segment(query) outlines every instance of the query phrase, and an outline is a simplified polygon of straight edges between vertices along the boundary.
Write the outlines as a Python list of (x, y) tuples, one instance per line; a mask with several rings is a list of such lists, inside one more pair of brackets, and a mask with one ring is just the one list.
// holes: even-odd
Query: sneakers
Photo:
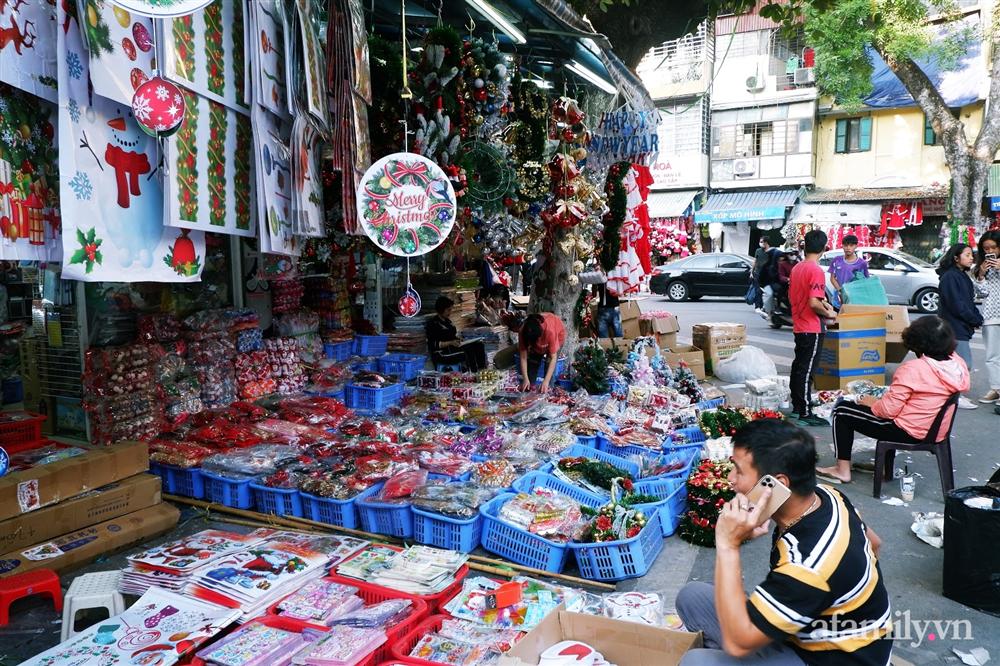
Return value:
[(830, 425), (828, 421), (816, 415), (806, 415), (793, 420), (794, 423), (802, 427), (825, 427)]
[(988, 393), (979, 399), (979, 402), (985, 404), (995, 403), (1000, 397), (1000, 393), (995, 389), (991, 389)]
[(964, 396), (960, 396), (957, 407), (960, 409), (971, 410), (978, 408), (978, 405), (970, 400)]
[(762, 308), (756, 308), (755, 311), (762, 319), (767, 320), (769, 317), (768, 313)]

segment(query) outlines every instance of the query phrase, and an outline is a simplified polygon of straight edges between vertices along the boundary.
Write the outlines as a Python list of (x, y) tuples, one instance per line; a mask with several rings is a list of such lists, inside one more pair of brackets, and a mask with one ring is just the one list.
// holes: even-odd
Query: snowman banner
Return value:
[[(58, 3), (58, 24), (68, 28), (58, 30), (59, 54), (59, 97), (60, 200), (62, 209), (63, 278), (87, 281), (133, 282), (189, 282), (199, 280), (205, 255), (204, 233), (164, 227), (163, 222), (164, 200), (158, 169), (159, 157), (156, 140), (141, 131), (128, 105), (88, 93), (89, 74), (87, 54), (76, 18), (65, 14), (67, 3)], [(71, 67), (72, 62), (82, 63), (82, 70)]]

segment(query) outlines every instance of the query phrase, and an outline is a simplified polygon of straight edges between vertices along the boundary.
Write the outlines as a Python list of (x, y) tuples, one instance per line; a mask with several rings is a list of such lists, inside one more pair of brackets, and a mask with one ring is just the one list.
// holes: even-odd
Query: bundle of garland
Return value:
[(735, 435), (738, 430), (752, 419), (752, 414), (746, 409), (722, 408), (703, 412), (700, 417), (700, 424), (707, 437), (711, 439)]
[(715, 528), (718, 517), (724, 504), (736, 495), (728, 478), (733, 465), (727, 461), (714, 461), (706, 459), (702, 461), (689, 478), (687, 482), (687, 510), (681, 520), (678, 530), (679, 535), (685, 540), (694, 544), (707, 547), (715, 547)]
[(634, 507), (639, 504), (658, 501), (656, 497), (636, 494), (631, 480), (618, 478), (614, 480), (611, 492), (611, 501), (598, 509), (594, 510), (581, 507), (585, 515), (592, 515), (594, 518), (587, 527), (581, 540), (585, 542), (605, 542), (616, 541), (636, 537), (646, 525), (648, 518), (645, 513)]
[(558, 469), (571, 479), (580, 481), (603, 490), (610, 491), (616, 479), (632, 480), (631, 474), (625, 470), (603, 461), (589, 459), (585, 457), (570, 457), (561, 459), (558, 463)]

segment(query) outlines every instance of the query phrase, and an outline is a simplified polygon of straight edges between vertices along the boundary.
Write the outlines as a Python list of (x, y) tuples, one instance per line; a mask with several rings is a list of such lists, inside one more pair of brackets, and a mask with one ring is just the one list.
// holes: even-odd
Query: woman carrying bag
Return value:
[[(974, 262), (973, 249), (965, 243), (956, 243), (950, 247), (941, 260), (937, 271), (939, 275), (940, 316), (950, 324), (955, 334), (956, 342), (956, 353), (964, 360), (971, 375), (973, 367), (970, 342), (975, 330), (983, 325), (983, 317), (975, 303), (975, 287), (968, 273)], [(963, 395), (959, 400), (958, 407), (962, 409), (976, 409), (978, 405)]]

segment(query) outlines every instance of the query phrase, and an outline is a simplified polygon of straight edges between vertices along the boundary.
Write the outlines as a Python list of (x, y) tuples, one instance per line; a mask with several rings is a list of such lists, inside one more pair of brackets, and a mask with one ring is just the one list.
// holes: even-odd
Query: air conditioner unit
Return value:
[(757, 158), (741, 158), (734, 160), (733, 169), (734, 176), (743, 178), (755, 176), (758, 166), (758, 162)]
[(751, 76), (746, 79), (745, 85), (748, 91), (752, 93), (757, 93), (763, 91), (765, 88), (765, 82), (763, 77), (755, 76)]
[(797, 85), (803, 85), (815, 83), (815, 70), (811, 67), (806, 68), (796, 68), (794, 75), (794, 83)]

